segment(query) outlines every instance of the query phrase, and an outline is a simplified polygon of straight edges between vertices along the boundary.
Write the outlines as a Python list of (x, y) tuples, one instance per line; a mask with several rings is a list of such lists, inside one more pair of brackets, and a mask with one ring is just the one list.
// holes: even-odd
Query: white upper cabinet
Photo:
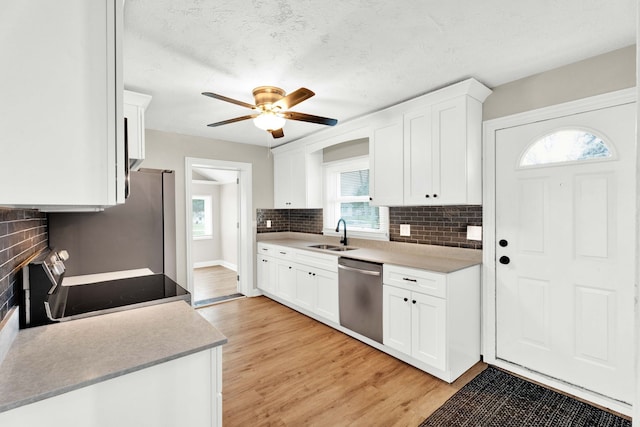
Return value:
[(482, 103), (491, 91), (473, 79), (465, 81), (393, 107), (385, 116), (392, 115), (396, 117), (392, 128), (388, 127), (389, 118), (379, 121), (380, 114), (374, 115), (373, 136), (369, 143), (374, 187), (372, 202), (377, 205), (432, 205), (481, 204), (481, 137)]
[(481, 204), (481, 135), (482, 103), (470, 96), (462, 95), (451, 99), (418, 109), (404, 115), (404, 205), (432, 205)]
[(379, 123), (373, 127), (369, 143), (370, 167), (370, 196), (371, 204), (379, 206), (403, 205), (403, 195), (402, 191), (403, 183), (403, 124), (401, 116), (388, 118), (384, 114), (378, 119)]
[(151, 100), (151, 96), (126, 90), (124, 92), (124, 115), (126, 123), (126, 129), (129, 165), (130, 170), (138, 170), (145, 157), (145, 111)]
[(304, 150), (293, 150), (295, 151), (274, 152), (273, 156), (274, 164), (274, 208), (322, 208), (322, 173), (321, 169), (322, 153), (307, 154)]
[(0, 69), (0, 147), (0, 205), (20, 206), (101, 207), (124, 202), (125, 172), (121, 35), (122, 27), (122, 0), (69, 0), (62, 2), (37, 1), (17, 2), (3, 2), (0, 8), (4, 32), (12, 36), (0, 38), (3, 65)]

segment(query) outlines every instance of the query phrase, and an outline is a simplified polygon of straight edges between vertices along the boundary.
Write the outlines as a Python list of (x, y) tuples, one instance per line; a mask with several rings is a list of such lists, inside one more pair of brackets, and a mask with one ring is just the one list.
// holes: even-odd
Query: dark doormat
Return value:
[(630, 421), (564, 395), (506, 373), (490, 366), (455, 394), (420, 425), (420, 427), (434, 426), (461, 427), (522, 427), (526, 426), (545, 427), (631, 427)]

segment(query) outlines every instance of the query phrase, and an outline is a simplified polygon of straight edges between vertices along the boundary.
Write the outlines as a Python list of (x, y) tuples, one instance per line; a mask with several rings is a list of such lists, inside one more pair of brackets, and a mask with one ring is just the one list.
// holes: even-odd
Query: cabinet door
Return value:
[(268, 292), (275, 292), (276, 268), (276, 264), (274, 259), (270, 257), (266, 256), (258, 255), (257, 260), (257, 274), (258, 288)]
[(316, 273), (312, 272), (311, 269), (305, 266), (295, 266), (295, 293), (293, 302), (300, 307), (312, 311), (315, 305), (316, 281)]
[(314, 269), (316, 273), (316, 306), (315, 313), (335, 323), (339, 323), (339, 304), (338, 273)]
[(278, 260), (276, 274), (276, 294), (287, 301), (293, 302), (295, 295), (296, 273), (292, 263)]
[(122, 1), (108, 0), (96, 1), (71, 0), (62, 2), (3, 2), (0, 11), (4, 33), (12, 35), (0, 38), (0, 49), (3, 61), (0, 82), (0, 134), (3, 142), (0, 160), (0, 204), (19, 205), (88, 206), (106, 206), (124, 202), (124, 125), (122, 109), (122, 70), (121, 59)]
[(411, 295), (412, 317), (412, 350), (411, 355), (415, 358), (430, 365), (442, 370), (446, 370), (446, 336), (447, 332), (446, 321), (446, 300), (413, 292)]
[(274, 155), (273, 159), (274, 167), (274, 207), (277, 209), (286, 208), (290, 207), (291, 197), (291, 185), (290, 181), (291, 171), (291, 156), (287, 153)]
[[(433, 186), (431, 204), (462, 204), (467, 203), (467, 179), (468, 175), (467, 164), (467, 132), (466, 95), (458, 97), (432, 106), (432, 120), (433, 160), (432, 164), (433, 172)], [(478, 169), (481, 162), (478, 158)]]
[(411, 292), (390, 286), (383, 285), (383, 344), (402, 352), (411, 355), (412, 342), (412, 324), (411, 319), (412, 313)]
[(289, 208), (306, 208), (306, 199), (307, 195), (306, 193), (307, 183), (306, 168), (305, 153), (301, 151), (289, 154), (290, 168), (289, 187), (290, 185), (289, 201), (290, 203)]
[(370, 184), (371, 204), (379, 206), (395, 206), (403, 204), (403, 129), (402, 117), (387, 124), (373, 129), (372, 136), (370, 140)]
[(426, 107), (404, 115), (404, 205), (422, 205), (435, 203), (439, 196), (434, 186), (434, 165), (439, 159), (433, 156), (439, 151), (438, 147), (434, 147), (431, 128), (432, 124), (431, 107)]

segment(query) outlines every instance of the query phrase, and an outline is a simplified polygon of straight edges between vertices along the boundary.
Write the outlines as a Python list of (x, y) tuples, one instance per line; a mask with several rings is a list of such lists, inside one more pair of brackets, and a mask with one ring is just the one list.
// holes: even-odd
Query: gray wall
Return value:
[(583, 98), (636, 86), (635, 55), (635, 45), (633, 45), (581, 61), (521, 79), (493, 88), (493, 92), (485, 101), (483, 107), (483, 119), (487, 120)]
[(185, 157), (192, 157), (248, 163), (252, 163), (252, 188), (254, 212), (250, 214), (255, 220), (255, 208), (261, 207), (266, 208), (273, 208), (273, 160), (266, 147), (235, 143), (146, 129), (146, 158), (143, 164), (144, 168), (159, 168), (175, 170), (176, 176), (176, 234), (177, 278), (178, 283), (186, 286), (187, 269), (186, 260), (185, 232), (186, 228), (185, 217)]

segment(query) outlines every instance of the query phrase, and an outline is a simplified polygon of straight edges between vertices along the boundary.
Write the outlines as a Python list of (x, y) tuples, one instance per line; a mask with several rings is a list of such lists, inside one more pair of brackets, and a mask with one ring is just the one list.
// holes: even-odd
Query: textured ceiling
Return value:
[(289, 92), (304, 86), (314, 91), (316, 96), (296, 106), (291, 110), (330, 117), (345, 121), (375, 111), (468, 77), (473, 77), (491, 87), (635, 43), (635, 0), (538, 0), (534, 1), (488, 0), (481, 1), (387, 0), (126, 0), (125, 4), (124, 77), (125, 88), (153, 95), (146, 117), (147, 128), (258, 145), (277, 145), (322, 130), (322, 125), (288, 121), (284, 128), (285, 138), (276, 140), (247, 121), (209, 129), (206, 124), (252, 113), (249, 109), (202, 96), (207, 90), (253, 104), (252, 88), (263, 85), (278, 86)]

